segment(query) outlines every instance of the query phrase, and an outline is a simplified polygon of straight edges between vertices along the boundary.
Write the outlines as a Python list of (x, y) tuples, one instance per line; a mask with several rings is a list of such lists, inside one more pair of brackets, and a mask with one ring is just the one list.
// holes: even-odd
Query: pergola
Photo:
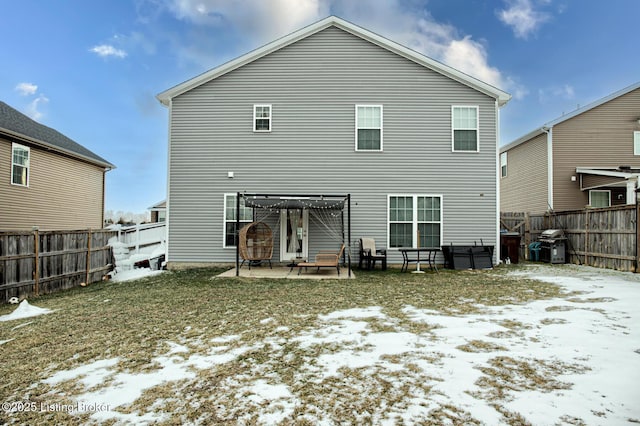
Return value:
[[(351, 194), (341, 195), (285, 194), (251, 194), (238, 192), (236, 199), (236, 232), (235, 236), (236, 250), (236, 276), (239, 276), (240, 262), (240, 248), (239, 240), (241, 199), (244, 200), (245, 207), (251, 207), (255, 209), (266, 209), (272, 211), (278, 211), (290, 209), (328, 210), (340, 211), (342, 243), (345, 244), (348, 269), (348, 276), (351, 277), (351, 252), (350, 248), (351, 234)], [(344, 232), (344, 213), (345, 207), (347, 213), (346, 242)]]

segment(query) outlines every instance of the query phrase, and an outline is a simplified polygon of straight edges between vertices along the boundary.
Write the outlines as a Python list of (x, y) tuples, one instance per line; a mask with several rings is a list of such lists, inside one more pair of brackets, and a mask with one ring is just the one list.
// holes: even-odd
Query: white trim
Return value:
[(165, 221), (166, 231), (166, 245), (165, 262), (169, 263), (171, 254), (170, 234), (170, 193), (171, 171), (171, 162), (172, 140), (172, 125), (173, 103), (170, 99), (168, 107), (169, 110), (167, 128), (168, 126), (167, 161), (167, 174), (165, 191), (166, 189), (166, 202), (165, 207), (167, 212)]
[(629, 173), (617, 171), (617, 169), (609, 171), (607, 170), (591, 168), (577, 167), (576, 169), (576, 173), (581, 174), (586, 174), (602, 176), (624, 178), (628, 178), (634, 175), (633, 173)]
[(240, 67), (332, 26), (336, 27), (372, 43), (472, 88), (497, 100), (500, 106), (504, 105), (511, 99), (511, 95), (493, 86), (399, 44), (335, 16), (330, 16), (326, 18), (274, 41), (248, 53), (175, 86), (155, 96), (163, 105), (168, 105), (169, 100), (207, 82), (219, 77)]
[[(507, 152), (504, 152), (499, 154), (500, 162), (499, 166), (500, 168), (500, 178), (503, 178), (507, 177), (508, 173), (508, 161)], [(504, 174), (502, 170), (502, 169), (504, 166)]]
[[(440, 226), (440, 244), (442, 247), (444, 235), (444, 198), (442, 194), (387, 194), (387, 221), (386, 225), (387, 243), (387, 249), (390, 250), (396, 249), (398, 247), (391, 247), (390, 242), (390, 199), (393, 197), (398, 197), (413, 198), (413, 204), (412, 208), (413, 212), (411, 221), (395, 221), (392, 223), (408, 223), (412, 224), (412, 247), (417, 248), (417, 240), (416, 236), (417, 234), (418, 224), (423, 223), (438, 223)], [(418, 205), (417, 198), (424, 197), (439, 198), (440, 202), (440, 221), (418, 221)]]
[(634, 131), (634, 156), (640, 156), (640, 131)]
[[(272, 124), (273, 110), (271, 104), (253, 104), (253, 132), (258, 133), (268, 133), (272, 131)], [(261, 129), (257, 129), (256, 122), (257, 119), (266, 119), (263, 117), (256, 117), (256, 108), (265, 108), (266, 106), (269, 110), (269, 114), (268, 118), (269, 127), (267, 130)]]
[[(30, 164), (31, 158), (30, 147), (29, 147), (13, 142), (12, 144), (10, 165), (11, 169), (10, 176), (10, 181), (11, 185), (23, 187), (29, 187), (30, 180), (31, 174), (31, 169)], [(26, 168), (27, 174), (26, 184), (14, 183), (14, 165)], [(14, 150), (19, 149), (27, 151), (27, 158), (26, 165), (18, 164), (14, 164)]]
[[(383, 104), (355, 104), (355, 151), (362, 152), (383, 152), (383, 142), (384, 140), (383, 135), (384, 119)], [(380, 112), (380, 128), (372, 127), (362, 127), (362, 129), (378, 130), (379, 128), (380, 134), (380, 149), (358, 149), (358, 131), (360, 128), (358, 124), (359, 119), (358, 108), (379, 108)]]
[[(501, 183), (500, 172), (496, 171), (496, 207), (495, 216), (496, 230), (495, 240), (496, 242), (493, 255), (494, 255), (493, 261), (495, 266), (497, 265), (501, 256), (500, 248), (501, 226)], [(495, 115), (496, 119), (495, 123), (496, 145), (496, 154), (500, 152), (499, 142), (500, 140), (500, 110), (497, 100), (495, 103)], [(496, 163), (500, 163), (497, 155), (496, 155)]]
[(549, 210), (554, 210), (554, 191), (553, 186), (554, 182), (553, 167), (553, 129), (549, 128), (548, 130), (543, 130), (547, 135), (547, 171), (548, 177), (547, 181), (548, 189), (547, 187), (548, 196), (547, 201)]
[[(611, 207), (611, 190), (599, 190), (593, 189), (595, 190), (589, 190), (589, 206), (593, 207), (592, 198), (592, 194), (596, 192), (601, 193), (607, 193), (608, 195), (608, 205), (603, 207)], [(600, 208), (603, 206), (598, 206), (595, 208)]]
[[(235, 212), (236, 204), (235, 206), (236, 201), (237, 193), (223, 193), (223, 217), (222, 232), (222, 236), (223, 248), (231, 248), (235, 249), (237, 247), (234, 245), (226, 245), (226, 225), (228, 222), (232, 222), (236, 223), (236, 219), (227, 220), (226, 216), (227, 206), (227, 197), (232, 196), (234, 200), (234, 205), (233, 207)], [(253, 221), (253, 217), (251, 220), (240, 220), (240, 223), (243, 224), (251, 223)], [(239, 229), (236, 231), (239, 232)]]
[[(480, 126), (479, 119), (479, 105), (451, 105), (451, 146), (452, 152), (463, 153), (471, 153), (480, 151), (480, 134), (479, 130)], [(471, 108), (475, 109), (476, 115), (476, 128), (456, 128), (454, 124), (454, 120), (455, 116), (454, 111), (457, 108)], [(460, 150), (455, 149), (455, 130), (476, 130), (476, 150)]]

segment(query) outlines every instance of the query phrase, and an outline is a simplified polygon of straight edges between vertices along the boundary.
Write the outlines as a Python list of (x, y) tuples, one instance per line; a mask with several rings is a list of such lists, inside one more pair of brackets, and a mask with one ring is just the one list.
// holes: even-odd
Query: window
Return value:
[(271, 105), (254, 105), (254, 126), (253, 128), (254, 132), (270, 132), (272, 127), (271, 128), (272, 109)]
[(640, 156), (640, 131), (634, 131), (634, 155), (636, 156)]
[(382, 132), (383, 110), (381, 105), (356, 105), (356, 151), (382, 151), (383, 137)]
[(11, 179), (11, 183), (15, 185), (25, 186), (29, 185), (30, 150), (30, 148), (18, 144), (12, 143), (12, 158)]
[(475, 152), (479, 151), (478, 136), (478, 106), (452, 106), (452, 129), (453, 151), (471, 152)]
[(501, 177), (506, 177), (507, 175), (507, 152), (504, 152), (500, 154), (500, 161), (501, 173)]
[(440, 247), (442, 239), (442, 196), (416, 195), (393, 195), (388, 198), (388, 234), (389, 248), (400, 247)]
[(157, 221), (160, 222), (165, 222), (166, 220), (166, 210), (159, 210), (157, 213)]
[(611, 206), (611, 191), (607, 190), (589, 190), (589, 205), (594, 208), (598, 208), (609, 207)]
[[(225, 194), (224, 211), (224, 247), (235, 247), (235, 236), (238, 231), (236, 228), (236, 202), (237, 194)], [(253, 221), (253, 210), (249, 207), (245, 207), (244, 198), (242, 198), (240, 204), (240, 227), (244, 226), (244, 225)]]

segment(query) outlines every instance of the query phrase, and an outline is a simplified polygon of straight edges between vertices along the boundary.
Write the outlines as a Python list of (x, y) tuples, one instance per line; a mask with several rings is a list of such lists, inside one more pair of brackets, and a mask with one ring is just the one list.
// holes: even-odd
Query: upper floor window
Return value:
[(636, 156), (640, 156), (640, 131), (634, 131), (634, 155)]
[(478, 123), (478, 106), (452, 106), (452, 141), (453, 151), (472, 152), (479, 152)]
[(272, 105), (254, 105), (254, 116), (253, 121), (254, 123), (253, 128), (254, 132), (270, 132), (272, 128)]
[(500, 154), (500, 161), (501, 173), (501, 177), (506, 177), (507, 175), (507, 152), (504, 152)]
[(356, 151), (382, 151), (383, 147), (383, 109), (382, 105), (356, 105)]
[[(224, 203), (224, 247), (235, 247), (235, 239), (238, 232), (236, 216), (236, 204), (237, 194), (225, 194)], [(253, 220), (253, 209), (245, 206), (245, 199), (243, 196), (240, 201), (240, 208), (239, 212), (240, 220), (240, 227), (252, 222)]]
[(29, 186), (30, 153), (30, 148), (14, 143), (12, 145), (12, 156), (11, 179), (11, 183), (15, 185), (25, 186)]
[(589, 206), (596, 208), (611, 207), (611, 190), (589, 190)]

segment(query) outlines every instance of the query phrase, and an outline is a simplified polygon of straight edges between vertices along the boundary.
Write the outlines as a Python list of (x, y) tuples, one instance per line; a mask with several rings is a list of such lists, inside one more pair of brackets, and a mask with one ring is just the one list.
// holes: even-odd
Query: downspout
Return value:
[(169, 239), (170, 223), (170, 203), (171, 161), (172, 129), (172, 99), (169, 99), (168, 110), (168, 129), (167, 133), (168, 137), (167, 152), (167, 170), (166, 193), (165, 218), (165, 262), (169, 270), (170, 258), (170, 243)]
[(552, 211), (554, 210), (554, 197), (553, 186), (554, 182), (553, 175), (553, 132), (551, 127), (542, 127), (541, 130), (547, 134), (547, 175), (548, 179), (547, 186), (548, 184), (547, 197), (548, 195), (547, 203), (549, 210)]
[(500, 227), (501, 203), (501, 183), (500, 150), (500, 132), (499, 119), (500, 111), (498, 101), (497, 99), (495, 102), (496, 130), (496, 154), (495, 156), (496, 186), (496, 243), (494, 249), (494, 254), (495, 258), (493, 260), (495, 266), (501, 257), (500, 248), (501, 231)]

